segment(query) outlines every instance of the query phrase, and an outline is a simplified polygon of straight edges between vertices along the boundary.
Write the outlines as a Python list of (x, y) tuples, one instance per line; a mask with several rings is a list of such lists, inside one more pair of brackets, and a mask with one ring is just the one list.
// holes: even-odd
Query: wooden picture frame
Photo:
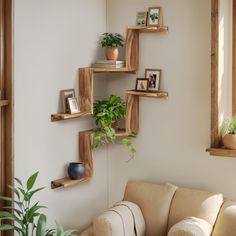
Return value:
[(68, 104), (68, 98), (75, 98), (75, 90), (73, 89), (69, 89), (65, 90), (61, 90), (61, 94), (63, 109), (63, 111), (66, 115), (66, 113), (70, 113), (70, 110)]
[(135, 90), (138, 91), (142, 91), (147, 92), (148, 90), (149, 80), (146, 78), (137, 78), (136, 81), (136, 85)]
[(147, 24), (147, 20), (148, 12), (144, 11), (146, 12), (138, 12), (136, 18), (136, 25), (139, 26), (146, 26)]
[(70, 114), (75, 114), (79, 112), (79, 109), (78, 104), (76, 98), (69, 98), (71, 97), (67, 98), (67, 101), (69, 109)]
[(149, 82), (148, 86), (148, 90), (150, 91), (154, 91), (155, 92), (160, 90), (160, 86), (162, 71), (161, 69), (151, 69), (147, 68), (149, 69), (145, 69), (145, 78), (147, 78)]
[(148, 9), (148, 13), (147, 26), (154, 26), (158, 27), (160, 26), (161, 14), (161, 7), (149, 7)]

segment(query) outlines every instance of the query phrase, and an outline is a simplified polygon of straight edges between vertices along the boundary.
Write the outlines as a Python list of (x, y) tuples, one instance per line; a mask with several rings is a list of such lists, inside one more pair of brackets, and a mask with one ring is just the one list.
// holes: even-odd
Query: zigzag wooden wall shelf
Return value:
[[(137, 26), (133, 27), (128, 27), (126, 31), (126, 46), (125, 50), (126, 56), (125, 55), (126, 67), (124, 68), (113, 69), (109, 68), (79, 68), (79, 94), (78, 101), (79, 99), (80, 112), (76, 114), (64, 114), (60, 113), (51, 115), (51, 122), (67, 120), (89, 115), (93, 114), (93, 84), (94, 74), (99, 73), (136, 73), (139, 67), (139, 33), (159, 33), (168, 31), (168, 27), (163, 26), (161, 27), (142, 27)], [(91, 147), (93, 136), (93, 132), (89, 130), (87, 131), (79, 132), (79, 161), (85, 163), (86, 169), (86, 175), (82, 179), (76, 180), (72, 180), (67, 177), (57, 180), (51, 181), (51, 187), (54, 188), (71, 186), (89, 180), (93, 174), (93, 153)], [(166, 98), (169, 93), (162, 91), (154, 93), (140, 92), (130, 90), (126, 92), (126, 113), (125, 130), (121, 131), (116, 134), (119, 137), (129, 136), (132, 130), (139, 133), (139, 97), (162, 98)]]

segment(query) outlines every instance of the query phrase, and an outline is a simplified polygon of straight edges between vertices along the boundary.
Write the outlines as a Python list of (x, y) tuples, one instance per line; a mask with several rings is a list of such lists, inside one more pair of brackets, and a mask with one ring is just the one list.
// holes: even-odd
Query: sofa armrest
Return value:
[(79, 236), (93, 236), (93, 228), (91, 225), (90, 227), (83, 231)]
[(93, 222), (93, 232), (94, 236), (122, 236), (126, 235), (133, 236), (144, 236), (145, 234), (145, 224), (144, 219), (142, 213), (140, 209), (136, 204), (129, 202), (120, 202), (113, 207), (96, 218)]

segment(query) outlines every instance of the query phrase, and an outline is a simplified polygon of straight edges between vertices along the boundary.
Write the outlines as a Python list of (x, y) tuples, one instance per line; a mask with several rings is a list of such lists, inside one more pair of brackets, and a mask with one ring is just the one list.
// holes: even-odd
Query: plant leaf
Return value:
[(46, 217), (44, 214), (41, 214), (39, 217), (36, 229), (36, 235), (39, 236), (44, 236), (46, 229), (47, 218)]
[(0, 225), (0, 231), (13, 230), (15, 227), (13, 225), (5, 224), (4, 225)]
[(19, 185), (23, 187), (23, 185), (20, 179), (19, 179), (15, 177), (16, 178), (14, 178)]
[(29, 179), (27, 181), (27, 190), (33, 189), (31, 188), (33, 187), (36, 180), (39, 172), (36, 172), (36, 173), (29, 177)]

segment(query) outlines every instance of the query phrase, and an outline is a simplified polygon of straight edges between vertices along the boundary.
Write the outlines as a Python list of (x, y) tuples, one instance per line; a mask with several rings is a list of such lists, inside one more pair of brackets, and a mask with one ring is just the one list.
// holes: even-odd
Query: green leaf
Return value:
[(9, 206), (4, 206), (1, 208), (6, 209), (12, 210), (18, 214), (18, 216), (22, 215), (22, 212), (19, 210), (13, 207)]
[(39, 217), (36, 229), (36, 236), (44, 236), (46, 229), (47, 217), (43, 214), (42, 213)]
[(13, 202), (14, 202), (14, 199), (12, 198), (1, 196), (0, 195), (0, 200), (4, 201)]
[(20, 195), (18, 189), (10, 185), (7, 185), (9, 189), (10, 188), (17, 196), (19, 200), (20, 199)]
[(39, 172), (36, 172), (36, 173), (29, 177), (29, 179), (27, 181), (27, 190), (33, 189), (31, 188), (33, 187), (36, 180)]
[(131, 147), (133, 148), (130, 149), (131, 153), (136, 153), (137, 152), (135, 148)]
[(30, 191), (29, 194), (29, 198), (31, 199), (32, 196), (36, 193), (46, 188), (44, 187), (42, 187), (37, 189), (33, 191)]
[(15, 227), (13, 225), (5, 224), (4, 225), (0, 225), (0, 231), (13, 230), (14, 230)]
[(16, 180), (19, 185), (23, 187), (23, 185), (20, 179), (19, 179), (15, 177), (14, 179)]

